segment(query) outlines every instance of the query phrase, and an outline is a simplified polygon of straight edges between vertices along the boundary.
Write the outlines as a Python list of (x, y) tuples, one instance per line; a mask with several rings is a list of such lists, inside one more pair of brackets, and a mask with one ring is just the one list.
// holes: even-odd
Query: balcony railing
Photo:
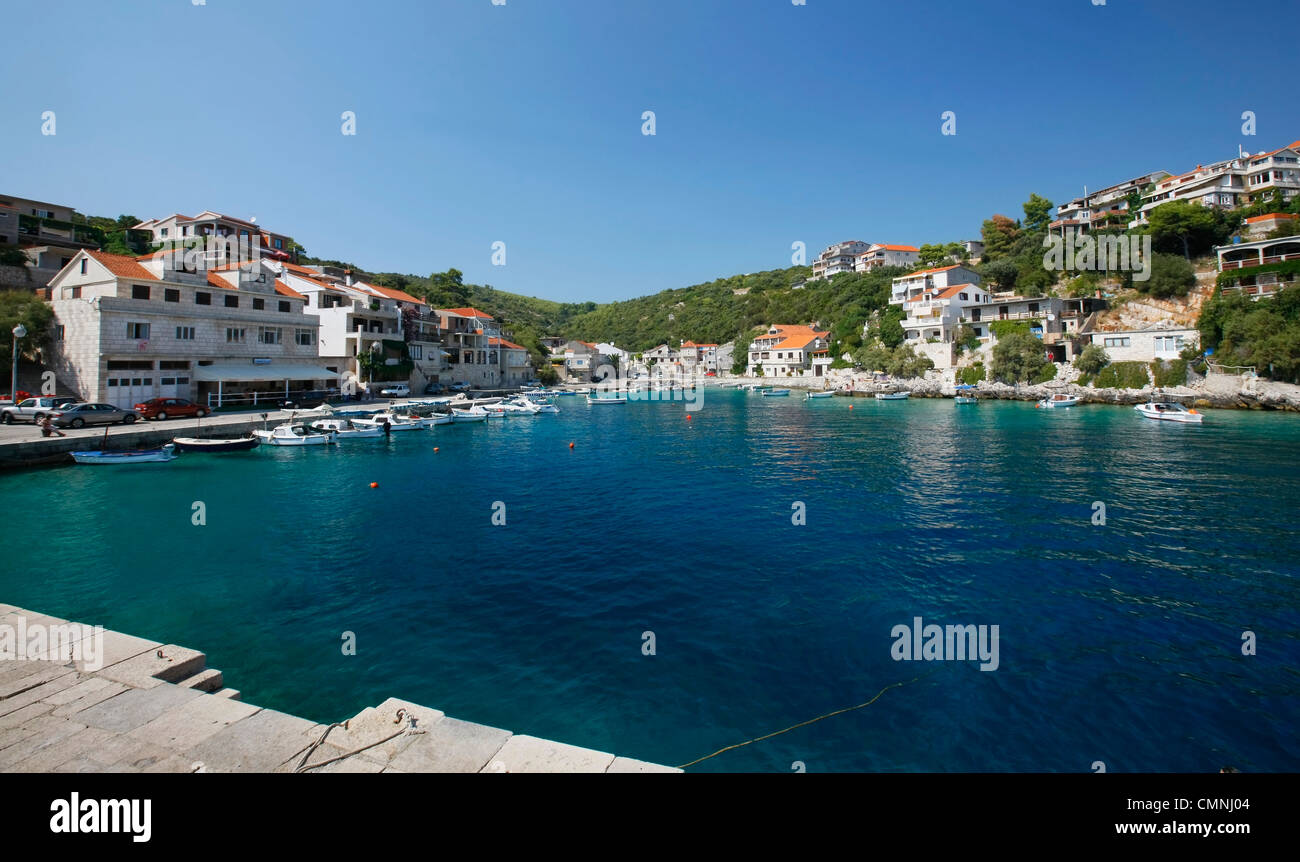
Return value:
[(1300, 253), (1292, 253), (1280, 255), (1267, 256), (1262, 259), (1262, 265), (1258, 258), (1248, 260), (1230, 261), (1222, 261), (1222, 270), (1237, 269), (1251, 267), (1292, 260), (1300, 260)]
[(69, 240), (75, 243), (98, 246), (103, 244), (104, 234), (100, 228), (60, 220), (19, 214), (19, 233), (25, 237)]

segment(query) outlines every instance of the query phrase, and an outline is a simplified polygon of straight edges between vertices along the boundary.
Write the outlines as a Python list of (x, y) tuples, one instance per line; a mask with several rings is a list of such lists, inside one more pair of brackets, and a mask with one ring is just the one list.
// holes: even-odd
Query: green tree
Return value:
[(1008, 217), (996, 214), (992, 218), (982, 223), (981, 232), (984, 248), (984, 261), (991, 262), (1009, 256), (1012, 252), (1013, 246), (1020, 233), (1020, 225)]
[(34, 293), (21, 290), (0, 290), (0, 363), (0, 368), (5, 369), (3, 378), (6, 382), (0, 387), (7, 391), (9, 386), (8, 379), (13, 359), (13, 341), (12, 330), (21, 323), (27, 329), (27, 335), (19, 343), (19, 351), (23, 358), (34, 359), (48, 342), (54, 314), (50, 307)]
[(1050, 221), (1050, 213), (1054, 206), (1053, 202), (1032, 192), (1030, 197), (1023, 205), (1025, 217), (1022, 223), (1023, 230), (1036, 234), (1046, 232)]
[(1095, 375), (1101, 371), (1111, 361), (1103, 348), (1096, 344), (1088, 344), (1075, 359), (1073, 364), (1077, 370), (1084, 374)]
[(1141, 291), (1157, 298), (1166, 298), (1172, 296), (1185, 296), (1196, 283), (1195, 271), (1191, 263), (1186, 259), (1175, 255), (1157, 253), (1153, 255), (1150, 278), (1146, 282), (1134, 281), (1135, 286)]
[(918, 263), (923, 267), (932, 267), (940, 265), (948, 259), (949, 252), (943, 244), (924, 244), (919, 248), (918, 255)]
[(452, 268), (443, 273), (434, 273), (429, 277), (427, 291), (425, 295), (426, 300), (437, 307), (446, 308), (458, 308), (468, 306), (470, 294), (470, 288), (464, 284), (462, 271)]
[(1039, 339), (1032, 335), (1016, 332), (999, 339), (993, 349), (993, 358), (989, 371), (994, 379), (1008, 383), (1024, 382), (1032, 380), (1039, 376), (1048, 362), (1043, 344)]
[(1156, 207), (1150, 212), (1149, 219), (1150, 232), (1155, 250), (1175, 253), (1181, 252), (1188, 261), (1194, 256), (1206, 253), (1216, 244), (1222, 244), (1228, 237), (1230, 230), (1225, 216), (1214, 208), (1187, 201), (1172, 201)]
[(1020, 273), (1020, 268), (1013, 260), (1001, 259), (979, 265), (979, 270), (985, 281), (993, 283), (998, 290), (1013, 290)]

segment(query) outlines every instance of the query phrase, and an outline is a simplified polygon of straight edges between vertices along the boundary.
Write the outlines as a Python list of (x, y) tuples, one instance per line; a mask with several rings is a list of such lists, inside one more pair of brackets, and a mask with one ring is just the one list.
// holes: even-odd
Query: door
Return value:
[(133, 408), (134, 404), (149, 400), (158, 396), (155, 386), (155, 377), (150, 375), (142, 377), (116, 377), (108, 379), (106, 388), (107, 402), (121, 408), (129, 410)]

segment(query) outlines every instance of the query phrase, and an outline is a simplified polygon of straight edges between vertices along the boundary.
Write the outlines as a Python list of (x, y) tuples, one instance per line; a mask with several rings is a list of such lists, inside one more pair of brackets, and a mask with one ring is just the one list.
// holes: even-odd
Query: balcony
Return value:
[(104, 243), (104, 232), (96, 227), (65, 221), (20, 214), (18, 221), (18, 229), (20, 236), (26, 240), (50, 242), (54, 244), (69, 244), (99, 247)]

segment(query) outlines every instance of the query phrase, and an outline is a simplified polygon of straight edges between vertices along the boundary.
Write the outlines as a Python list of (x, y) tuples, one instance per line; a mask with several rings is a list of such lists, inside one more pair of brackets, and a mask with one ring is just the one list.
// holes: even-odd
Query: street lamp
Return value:
[(12, 329), (13, 339), (13, 355), (11, 385), (11, 392), (10, 396), (15, 404), (18, 402), (17, 393), (18, 359), (18, 342), (28, 334), (24, 325), (20, 323)]
[(381, 347), (380, 342), (376, 341), (371, 344), (368, 350), (371, 355), (368, 371), (367, 393), (369, 393), (373, 380), (373, 370), (376, 356)]

